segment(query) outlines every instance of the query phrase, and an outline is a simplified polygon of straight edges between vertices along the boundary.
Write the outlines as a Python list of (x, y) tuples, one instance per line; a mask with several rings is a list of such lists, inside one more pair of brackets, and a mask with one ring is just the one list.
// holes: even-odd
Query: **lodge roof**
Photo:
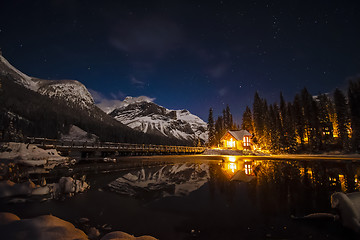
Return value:
[[(237, 141), (242, 140), (243, 140), (243, 137), (246, 136), (252, 136), (247, 130), (243, 130), (231, 131), (229, 130), (227, 133), (231, 134)], [(225, 135), (223, 137), (227, 134), (225, 132)]]

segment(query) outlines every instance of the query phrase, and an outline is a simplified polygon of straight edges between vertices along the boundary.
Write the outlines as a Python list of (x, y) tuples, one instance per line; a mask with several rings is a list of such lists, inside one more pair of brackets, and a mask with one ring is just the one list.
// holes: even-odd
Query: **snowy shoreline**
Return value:
[(0, 160), (20, 164), (27, 166), (33, 167), (38, 166), (43, 166), (46, 168), (54, 168), (56, 165), (63, 164), (69, 159), (60, 155), (55, 149), (51, 149), (45, 150), (40, 148), (35, 145), (31, 144), (20, 143), (14, 142), (2, 142), (0, 145)]
[[(149, 236), (144, 236), (136, 237), (125, 232), (117, 231), (109, 232), (100, 238), (100, 231), (94, 227), (88, 228), (87, 234), (82, 230), (76, 227), (71, 223), (51, 215), (44, 215), (28, 219), (20, 219), (17, 215), (7, 212), (0, 212), (0, 235), (5, 239), (31, 239), (46, 240), (50, 239), (54, 240), (69, 239), (80, 239), (88, 240), (86, 239), (114, 240), (118, 239), (129, 240), (156, 240), (156, 238)], [(88, 219), (84, 219), (84, 221), (88, 221)]]

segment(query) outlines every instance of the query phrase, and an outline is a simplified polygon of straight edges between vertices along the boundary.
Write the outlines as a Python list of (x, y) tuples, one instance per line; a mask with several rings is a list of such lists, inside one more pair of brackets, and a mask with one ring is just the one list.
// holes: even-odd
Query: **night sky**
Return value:
[(349, 77), (356, 76), (360, 73), (360, 1), (174, 1), (27, 1), (0, 2), (0, 44), (4, 57), (17, 68), (28, 75), (46, 79), (77, 79), (93, 92), (97, 101), (144, 95), (155, 99), (156, 103), (171, 109), (186, 109), (206, 120), (209, 108), (213, 107), (217, 116), (228, 103), (238, 123), (247, 104), (251, 107), (255, 90), (270, 103), (278, 101), (280, 90), (289, 102), (305, 85), (313, 95), (333, 91), (336, 87), (344, 88)]

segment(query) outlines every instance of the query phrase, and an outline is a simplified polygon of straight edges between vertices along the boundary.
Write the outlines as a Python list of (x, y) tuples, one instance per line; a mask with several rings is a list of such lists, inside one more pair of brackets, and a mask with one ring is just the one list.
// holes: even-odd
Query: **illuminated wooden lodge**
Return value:
[(253, 136), (246, 130), (242, 130), (232, 131), (228, 130), (221, 139), (220, 141), (221, 143), (221, 147), (225, 149), (240, 150), (252, 150), (251, 136)]

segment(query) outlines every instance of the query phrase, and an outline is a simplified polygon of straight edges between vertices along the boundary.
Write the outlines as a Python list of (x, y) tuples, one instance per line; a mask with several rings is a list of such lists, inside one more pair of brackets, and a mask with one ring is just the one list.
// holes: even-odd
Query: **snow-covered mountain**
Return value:
[(148, 133), (156, 134), (188, 141), (194, 140), (195, 138), (203, 141), (203, 142), (207, 141), (207, 124), (202, 119), (186, 110), (173, 110), (167, 109), (152, 102), (147, 98), (140, 98), (126, 97), (122, 105), (111, 112), (109, 114), (122, 123), (136, 130)]
[(209, 164), (185, 163), (181, 164), (169, 165), (156, 167), (144, 168), (140, 170), (133, 171), (126, 174), (112, 182), (108, 186), (110, 190), (121, 194), (129, 196), (154, 199), (171, 196), (186, 196), (198, 189), (210, 180)]
[(31, 77), (23, 73), (14, 67), (0, 54), (0, 75), (9, 75), (16, 83), (41, 94), (47, 96), (51, 98), (64, 100), (70, 105), (75, 105), (85, 109), (89, 108), (94, 105), (94, 101), (91, 95), (85, 86), (79, 82), (75, 80), (45, 80)]

